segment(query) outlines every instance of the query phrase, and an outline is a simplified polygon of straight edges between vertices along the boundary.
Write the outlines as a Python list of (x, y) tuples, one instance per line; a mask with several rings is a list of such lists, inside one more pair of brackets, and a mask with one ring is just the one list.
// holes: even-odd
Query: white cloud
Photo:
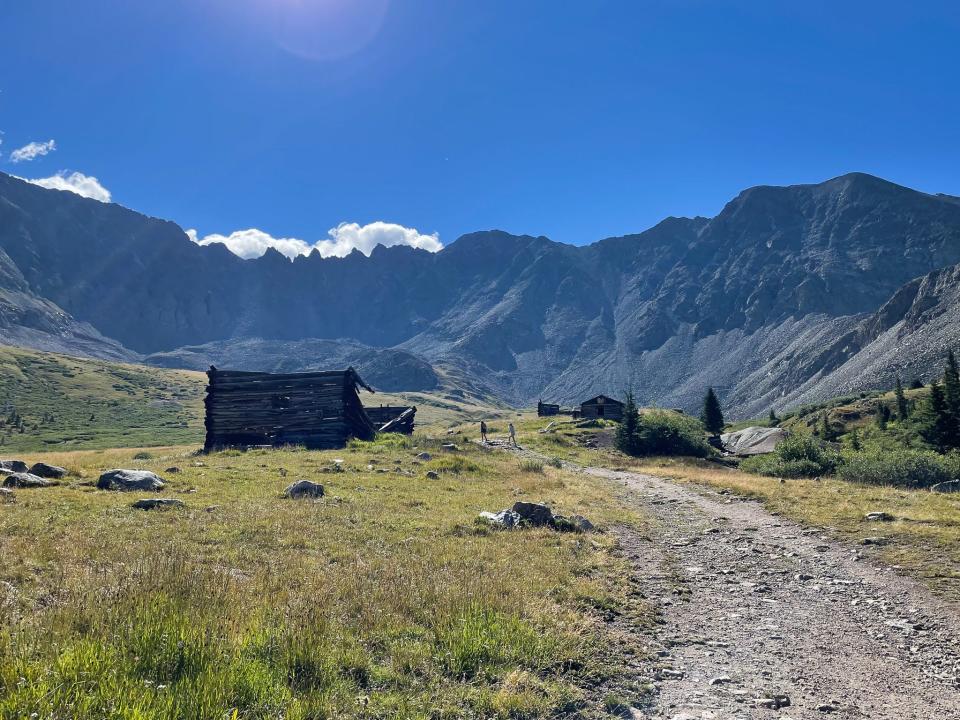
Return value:
[(106, 203), (111, 202), (111, 193), (100, 183), (96, 177), (88, 176), (78, 172), (69, 173), (62, 171), (52, 177), (34, 179), (20, 178), (34, 184), (49, 189), (70, 191), (79, 195)]
[(52, 139), (46, 142), (31, 142), (24, 146), (15, 150), (10, 153), (10, 162), (17, 163), (23, 161), (31, 161), (37, 157), (44, 156), (56, 149), (55, 141)]
[(378, 221), (362, 226), (357, 223), (343, 223), (328, 231), (328, 238), (311, 243), (295, 238), (275, 238), (263, 231), (256, 229), (236, 231), (228, 235), (212, 234), (200, 238), (196, 230), (186, 230), (191, 240), (201, 245), (223, 243), (235, 254), (246, 259), (260, 257), (271, 247), (290, 258), (300, 255), (309, 255), (315, 248), (324, 257), (344, 257), (356, 249), (369, 256), (378, 243), (385, 246), (405, 245), (434, 252), (444, 248), (437, 233), (423, 234), (414, 229), (395, 224)]

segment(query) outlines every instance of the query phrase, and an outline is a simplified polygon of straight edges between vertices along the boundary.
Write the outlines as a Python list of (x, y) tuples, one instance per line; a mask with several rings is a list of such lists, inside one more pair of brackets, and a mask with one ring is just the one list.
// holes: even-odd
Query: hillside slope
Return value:
[(202, 443), (204, 430), (202, 397), (206, 382), (205, 375), (193, 372), (159, 369), (0, 346), (0, 457), (21, 451), (84, 449)]

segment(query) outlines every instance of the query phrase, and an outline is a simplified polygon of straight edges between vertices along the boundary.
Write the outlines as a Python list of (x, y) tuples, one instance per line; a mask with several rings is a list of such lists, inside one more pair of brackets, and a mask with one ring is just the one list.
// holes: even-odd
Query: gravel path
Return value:
[[(660, 613), (658, 625), (638, 641), (653, 659), (643, 661), (638, 673), (653, 679), (657, 690), (650, 707), (634, 711), (634, 717), (691, 720), (750, 718), (817, 718), (923, 720), (960, 720), (960, 622), (955, 609), (935, 599), (924, 587), (862, 559), (857, 550), (767, 512), (760, 504), (646, 475), (586, 467), (585, 472), (624, 484), (625, 496), (652, 520), (649, 538), (618, 530), (622, 549), (632, 559), (639, 584)], [(865, 524), (865, 532), (882, 535), (882, 528)]]

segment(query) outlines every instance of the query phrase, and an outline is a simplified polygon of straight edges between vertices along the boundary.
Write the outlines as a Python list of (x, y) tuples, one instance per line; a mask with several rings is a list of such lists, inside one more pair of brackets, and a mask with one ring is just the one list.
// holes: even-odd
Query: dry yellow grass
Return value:
[[(379, 443), (355, 443), (340, 452), (252, 451), (195, 456), (188, 447), (151, 448), (149, 458), (135, 460), (136, 450), (51, 453), (41, 459), (72, 471), (64, 486), (16, 492), (16, 502), (0, 503), (0, 682), (0, 717), (141, 718), (485, 718), (594, 717), (604, 713), (598, 688), (616, 684), (622, 670), (621, 642), (604, 618), (611, 609), (627, 611), (625, 568), (610, 534), (563, 534), (544, 529), (494, 533), (474, 523), (478, 511), (505, 508), (518, 499), (547, 501), (559, 512), (581, 512), (602, 525), (640, 521), (617, 506), (603, 483), (551, 467), (522, 473), (515, 458), (470, 447), (446, 454), (434, 440), (389, 438)], [(181, 499), (187, 508), (143, 513), (129, 506), (140, 495), (99, 491), (90, 485), (103, 469), (136, 466), (157, 471), (170, 482), (161, 495)], [(327, 495), (317, 502), (283, 500), (281, 490), (297, 477), (324, 482)], [(436, 459), (419, 464), (414, 455), (426, 448)], [(425, 479), (432, 468), (441, 479)]]

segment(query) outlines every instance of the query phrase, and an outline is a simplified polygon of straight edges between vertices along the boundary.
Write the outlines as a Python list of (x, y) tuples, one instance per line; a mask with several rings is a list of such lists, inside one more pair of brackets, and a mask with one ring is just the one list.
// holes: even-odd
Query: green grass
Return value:
[[(0, 718), (232, 718), (607, 718), (602, 697), (623, 679), (626, 643), (605, 617), (630, 610), (628, 568), (609, 533), (563, 534), (541, 528), (499, 533), (474, 526), (479, 510), (498, 510), (520, 499), (549, 502), (559, 513), (583, 513), (601, 526), (643, 522), (614, 503), (611, 488), (593, 479), (548, 466), (537, 472), (521, 472), (514, 457), (464, 444), (461, 452), (445, 453), (439, 439), (387, 437), (373, 443), (355, 442), (340, 451), (263, 450), (195, 456), (190, 448), (152, 448), (147, 459), (137, 449), (54, 453), (25, 457), (68, 467), (72, 474), (67, 485), (17, 493), (14, 503), (0, 503)], [(185, 509), (144, 512), (128, 507), (137, 495), (97, 491), (90, 485), (104, 468), (144, 468), (157, 471), (170, 482), (162, 494), (185, 501)], [(323, 481), (328, 492), (320, 502), (283, 500), (282, 488), (299, 477)], [(430, 468), (444, 469), (438, 481), (425, 478)], [(415, 459), (425, 449), (435, 457), (427, 463)], [(173, 464), (183, 472), (164, 473)]]
[[(101, 448), (125, 446), (138, 447), (203, 442), (202, 394), (207, 379), (200, 373), (159, 369), (99, 361), (0, 346), (0, 457), (16, 452), (48, 449)], [(10, 423), (11, 415), (22, 417), (22, 422)]]
[[(207, 376), (197, 372), (172, 370), (78, 358), (0, 345), (0, 457), (24, 451), (142, 447), (203, 443), (203, 396)], [(417, 405), (417, 428), (435, 430), (482, 417), (503, 417), (506, 409), (490, 398), (443, 389), (433, 393), (360, 393), (366, 405)]]

